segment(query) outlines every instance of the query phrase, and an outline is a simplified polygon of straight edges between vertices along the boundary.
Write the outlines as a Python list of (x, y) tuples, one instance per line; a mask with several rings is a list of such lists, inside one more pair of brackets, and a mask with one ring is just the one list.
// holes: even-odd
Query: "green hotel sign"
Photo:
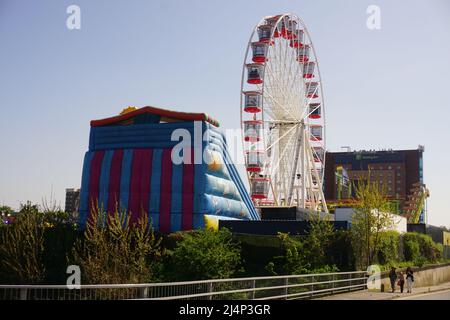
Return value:
[(375, 155), (367, 155), (357, 154), (355, 157), (356, 160), (371, 160), (376, 159), (379, 157)]

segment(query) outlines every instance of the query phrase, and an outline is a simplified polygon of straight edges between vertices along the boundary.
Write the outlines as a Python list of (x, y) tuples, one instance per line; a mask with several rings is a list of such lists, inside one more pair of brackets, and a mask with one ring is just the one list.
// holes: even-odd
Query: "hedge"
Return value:
[(442, 258), (443, 254), (443, 248), (442, 244), (435, 243), (430, 236), (424, 234), (414, 233), (406, 233), (403, 237), (403, 242), (405, 255), (405, 259), (409, 261), (417, 261), (423, 259), (429, 262), (433, 263), (438, 261)]
[(394, 263), (400, 261), (401, 257), (399, 245), (400, 241), (400, 236), (398, 232), (392, 231), (388, 231), (380, 233), (380, 240), (379, 238), (380, 243), (379, 250), (377, 254), (377, 260), (379, 264), (385, 264)]

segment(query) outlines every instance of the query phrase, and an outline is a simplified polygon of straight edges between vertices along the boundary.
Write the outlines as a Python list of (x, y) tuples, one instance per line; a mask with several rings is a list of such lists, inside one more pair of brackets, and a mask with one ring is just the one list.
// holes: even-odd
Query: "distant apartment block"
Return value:
[(65, 208), (65, 212), (69, 213), (73, 213), (77, 212), (79, 207), (80, 193), (80, 189), (72, 188), (68, 188), (66, 189)]
[[(370, 181), (376, 181), (381, 185), (385, 186), (388, 198), (398, 203), (398, 212), (402, 213), (407, 209), (416, 186), (423, 183), (423, 156), (424, 148), (420, 145), (419, 148), (414, 150), (387, 150), (377, 151), (373, 150), (367, 151), (366, 150), (349, 152), (326, 152), (326, 166), (324, 180), (324, 190), (327, 203), (331, 203), (341, 201), (355, 196), (353, 187), (352, 192), (341, 192), (342, 189), (338, 183), (339, 179), (339, 172), (344, 171), (348, 180), (354, 184), (359, 180), (368, 180), (370, 175)], [(423, 211), (419, 221), (424, 223), (425, 219)]]

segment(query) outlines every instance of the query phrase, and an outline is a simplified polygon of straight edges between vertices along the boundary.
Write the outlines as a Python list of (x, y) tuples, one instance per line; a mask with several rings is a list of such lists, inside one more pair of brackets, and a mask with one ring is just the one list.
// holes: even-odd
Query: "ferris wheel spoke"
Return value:
[[(293, 50), (289, 50), (289, 56), (287, 57), (287, 61), (286, 60), (284, 66), (288, 69), (284, 71), (288, 74), (287, 75), (286, 79), (289, 79), (286, 81), (288, 81), (286, 85), (288, 92), (290, 92), (292, 96), (298, 97), (300, 92), (296, 90), (295, 85), (297, 83), (299, 72), (298, 74), (299, 68), (299, 64), (297, 61), (297, 56), (295, 48), (291, 49)], [(286, 48), (288, 48), (289, 47), (287, 43), (286, 44)], [(286, 62), (289, 62), (289, 66), (288, 63)]]
[[(271, 54), (273, 58), (270, 59), (271, 63), (269, 65), (269, 69), (272, 69), (272, 72), (276, 74), (278, 78), (278, 83), (277, 81), (275, 89), (276, 91), (276, 95), (281, 98), (286, 105), (286, 97), (289, 95), (286, 91), (285, 80), (286, 82), (284, 70), (282, 69), (284, 61), (282, 53), (283, 45), (283, 41), (281, 36), (276, 41), (276, 45)], [(275, 62), (272, 67), (272, 61), (276, 61)], [(279, 32), (281, 33), (281, 29)]]
[[(278, 97), (282, 97), (288, 95), (285, 91), (285, 89), (282, 85), (282, 81), (283, 81), (282, 77), (279, 75), (282, 75), (280, 71), (274, 68), (278, 68), (270, 63), (269, 62), (266, 66), (269, 76), (270, 85), (265, 87), (271, 88), (270, 89), (272, 97), (274, 94)], [(287, 101), (283, 101), (284, 103)]]
[[(289, 184), (287, 204), (291, 206), (292, 200), (292, 196), (294, 188), (294, 186), (298, 171), (298, 163), (300, 156), (301, 158), (301, 153), (302, 145), (304, 145), (304, 141), (303, 141), (305, 137), (303, 125), (297, 127), (296, 133), (295, 135), (297, 139), (295, 143), (294, 149), (295, 148), (293, 155), (294, 156), (293, 163), (292, 167), (290, 171)], [(301, 162), (304, 159), (300, 159)]]
[[(287, 112), (290, 111), (283, 106), (285, 105), (275, 101), (274, 98), (269, 96), (269, 94), (266, 96), (269, 97), (269, 103), (266, 105), (264, 110), (269, 113), (272, 114), (272, 119), (277, 120), (282, 118), (283, 117), (279, 115)], [(294, 120), (294, 119), (290, 117), (286, 120)]]
[[(289, 91), (297, 89), (294, 87), (301, 84), (302, 86), (298, 89), (302, 89), (303, 91), (302, 85), (303, 87), (303, 80), (300, 72), (298, 71), (301, 71), (300, 63), (295, 62), (293, 68), (290, 68), (290, 75), (291, 79), (290, 81), (290, 85), (288, 88)], [(301, 91), (300, 93), (301, 90), (297, 91), (293, 91), (295, 92), (297, 96), (300, 95)], [(296, 59), (296, 56), (293, 57)]]
[[(317, 180), (320, 187), (323, 183), (323, 174), (321, 175), (319, 175), (319, 173), (317, 169), (314, 164), (313, 169), (313, 171), (312, 169), (313, 174)], [(306, 140), (307, 144), (307, 148), (309, 151), (310, 154), (310, 158), (313, 162), (312, 148), (308, 140), (307, 142)], [(321, 189), (320, 192), (321, 190), (323, 194), (323, 192)]]
[(288, 41), (284, 41), (285, 50), (284, 55), (284, 59), (283, 66), (284, 70), (282, 71), (287, 74), (285, 85), (287, 88), (290, 83), (292, 76), (292, 71), (293, 71), (291, 67), (292, 66), (293, 58), (292, 60), (294, 50), (291, 49), (289, 45), (289, 41), (287, 40)]
[(278, 115), (280, 108), (281, 110), (284, 108), (282, 103), (277, 101), (268, 91), (265, 91), (265, 96), (264, 111), (268, 114), (269, 114), (271, 119), (278, 119)]
[(277, 138), (277, 140), (276, 140), (265, 149), (268, 150), (269, 150), (275, 145), (282, 139), (289, 134), (296, 128), (298, 127), (298, 124), (295, 124), (294, 126), (285, 132), (282, 136)]
[(287, 92), (289, 92), (289, 96), (288, 98), (290, 102), (290, 104), (294, 107), (292, 111), (292, 112), (297, 115), (295, 116), (297, 119), (301, 119), (301, 114), (299, 111), (302, 109), (301, 104), (301, 86), (302, 82), (301, 81), (300, 82), (298, 77), (293, 76), (290, 80), (291, 85), (286, 88)]
[[(309, 109), (309, 107), (305, 110), (307, 110), (303, 116), (303, 118), (309, 118), (310, 114), (311, 115), (320, 108), (320, 105), (317, 105), (317, 106), (311, 109)], [(305, 105), (309, 106), (310, 103), (309, 102)]]
[[(278, 87), (270, 87), (270, 89), (266, 90), (268, 96), (275, 102), (277, 107), (278, 119), (289, 118), (298, 120), (300, 118), (297, 116), (295, 116), (294, 108), (292, 108), (292, 105), (296, 105), (292, 101), (294, 100), (283, 90)], [(282, 112), (280, 116), (280, 111)]]
[[(274, 110), (279, 109), (277, 108), (282, 109), (285, 113), (289, 113), (290, 111), (290, 110), (286, 108), (284, 104), (280, 102), (275, 98), (269, 92), (265, 91), (265, 93), (271, 102), (272, 102), (278, 107)], [(288, 117), (292, 119), (292, 120), (296, 120), (290, 116)], [(279, 119), (279, 117), (274, 118), (277, 119)], [(268, 107), (267, 109), (264, 110), (268, 110)], [(276, 115), (276, 112), (275, 113)]]
[[(287, 41), (283, 41), (284, 47), (284, 49), (282, 53), (280, 53), (282, 57), (282, 59), (280, 59), (281, 63), (282, 73), (286, 75), (283, 79), (282, 87), (283, 87), (287, 102), (288, 101), (289, 106), (294, 106), (295, 100), (294, 102), (293, 96), (295, 92), (288, 89), (289, 86), (287, 86), (291, 83), (290, 74), (290, 64), (288, 67), (288, 62), (292, 62), (288, 57), (288, 50), (289, 46), (287, 45)], [(291, 112), (294, 111), (293, 109)]]
[(313, 98), (314, 94), (318, 93), (319, 95), (319, 91), (318, 91), (320, 84), (320, 82), (318, 82), (318, 84), (316, 88), (313, 92), (311, 97), (307, 97), (306, 91), (303, 98), (303, 103), (306, 107), (303, 114), (302, 115), (303, 118), (306, 118), (310, 116), (313, 112), (319, 108), (319, 106), (313, 109), (314, 110), (309, 110), (309, 107), (310, 103), (316, 98)]
[(280, 81), (278, 78), (277, 74), (272, 71), (269, 63), (266, 67), (266, 68), (268, 72), (269, 76), (267, 76), (268, 81), (265, 85), (264, 90), (265, 95), (269, 97), (275, 104), (276, 102), (276, 106), (275, 110), (278, 106), (280, 108), (284, 108), (284, 105), (282, 101), (278, 101), (278, 99), (279, 98), (274, 97), (274, 93), (278, 97), (277, 92), (278, 94), (279, 90), (276, 85)]
[[(278, 171), (278, 169), (283, 158), (285, 154), (288, 149), (288, 144), (286, 144), (281, 152), (277, 157), (278, 159), (275, 160), (275, 165), (268, 170), (268, 174), (271, 176), (274, 176), (276, 171), (277, 173)], [(269, 168), (270, 163), (267, 163), (266, 167)], [(292, 138), (292, 134), (289, 138), (289, 142)]]
[[(281, 161), (285, 158), (286, 151), (288, 150), (291, 142), (294, 136), (293, 134), (290, 134), (287, 141), (283, 147), (283, 148), (282, 152), (278, 155), (278, 159), (276, 160), (275, 165), (270, 171), (271, 175), (272, 175), (274, 174), (272, 173), (277, 171)], [(267, 166), (268, 168), (268, 165)]]

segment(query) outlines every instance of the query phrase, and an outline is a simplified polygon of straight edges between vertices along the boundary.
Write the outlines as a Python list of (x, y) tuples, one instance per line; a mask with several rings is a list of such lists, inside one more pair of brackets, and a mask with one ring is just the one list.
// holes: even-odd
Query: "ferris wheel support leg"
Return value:
[[(318, 178), (320, 178), (316, 168), (314, 166), (312, 170), (318, 184), (318, 202), (321, 202), (322, 204), (323, 210), (325, 213), (329, 213), (326, 203), (325, 198), (323, 191), (323, 185), (320, 179)], [(308, 141), (307, 143), (308, 145), (306, 149), (308, 152), (311, 160), (313, 157), (311, 147)]]
[[(270, 180), (270, 184), (271, 190), (274, 196), (276, 194), (272, 181), (273, 180)], [(274, 202), (275, 206), (278, 206), (278, 200), (275, 196), (274, 198)]]
[[(302, 207), (306, 209), (306, 199), (307, 195), (306, 182), (306, 172), (307, 168), (305, 168), (305, 165), (308, 158), (307, 151), (308, 153), (307, 148), (308, 148), (306, 140), (307, 140), (306, 135), (305, 128), (303, 125), (302, 132), (303, 135), (302, 140), (302, 155), (301, 170), (302, 180), (301, 178), (302, 188), (301, 190), (302, 194)], [(309, 176), (309, 171), (308, 174)]]
[[(298, 163), (299, 158), (300, 154), (300, 147), (302, 143), (303, 139), (303, 133), (302, 126), (298, 126), (297, 131), (296, 129), (296, 134), (298, 137), (297, 142), (296, 140), (295, 153), (294, 164), (292, 168), (290, 185), (289, 186), (288, 200), (287, 204), (290, 206), (292, 202), (292, 199), (293, 189), (295, 181)], [(303, 180), (303, 176), (302, 174), (302, 178)]]

